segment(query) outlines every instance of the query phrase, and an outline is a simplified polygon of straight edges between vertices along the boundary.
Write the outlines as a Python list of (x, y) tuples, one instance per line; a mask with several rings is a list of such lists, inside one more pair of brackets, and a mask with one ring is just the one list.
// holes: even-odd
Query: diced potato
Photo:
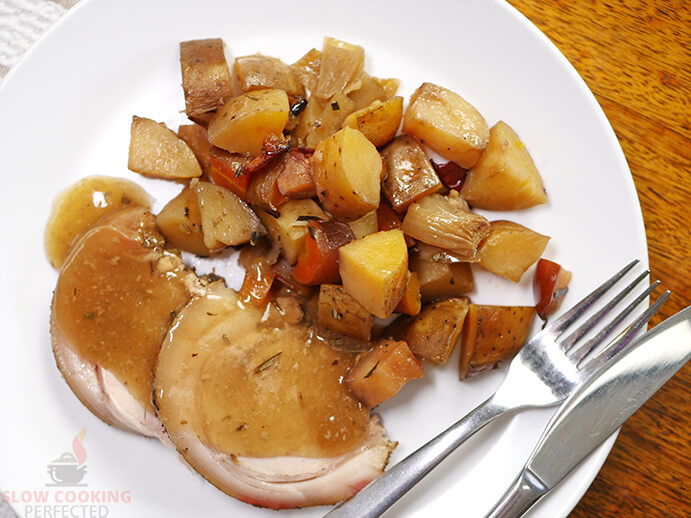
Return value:
[(232, 80), (224, 52), (224, 46), (221, 39), (206, 39), (180, 42), (180, 60), (182, 72), (182, 83), (185, 97), (186, 111), (189, 118), (204, 125), (208, 123), (212, 115), (225, 101), (233, 96), (232, 87)]
[(162, 123), (158, 123), (150, 119), (133, 116), (131, 127), (131, 138), (129, 147), (128, 168), (135, 172), (148, 176), (171, 179), (195, 178), (202, 175), (202, 170), (193, 152), (187, 144)]
[(445, 88), (429, 83), (423, 83), (413, 94), (404, 116), (403, 131), (416, 137), (423, 143), (446, 158), (465, 168), (471, 168), (478, 160), (483, 150), (489, 142), (489, 131), (486, 121), (474, 107), (459, 95)]
[(360, 46), (351, 44), (325, 36), (321, 53), (319, 75), (316, 90), (312, 93), (321, 98), (329, 98), (341, 91), (352, 81), (358, 77), (364, 68), (364, 49)]
[(202, 222), (196, 189), (186, 187), (162, 209), (156, 217), (156, 223), (159, 229), (166, 239), (168, 245), (178, 249), (190, 252), (199, 255), (206, 256), (210, 254), (210, 250), (204, 243), (204, 238), (202, 232)]
[(208, 129), (210, 142), (214, 145), (233, 153), (239, 153), (254, 156), (260, 153), (264, 139), (271, 135), (281, 135), (289, 116), (289, 104), (286, 92), (278, 89), (265, 89), (251, 91), (231, 99), (221, 107), (209, 123)]
[(459, 365), (459, 376), (462, 381), (466, 377), (484, 372), (495, 367), (499, 362), (510, 359), (519, 351), (527, 339), (531, 329), (535, 311), (533, 306), (495, 306), (470, 304), (464, 323), (461, 341), (461, 355)]
[(513, 210), (529, 208), (546, 202), (547, 198), (541, 177), (526, 147), (512, 128), (502, 121), (500, 121), (491, 128), (489, 143), (478, 161), (468, 173), (461, 191), (465, 199), (475, 207), (493, 210)]
[(399, 338), (407, 342), (410, 348), (418, 357), (445, 364), (459, 340), (468, 309), (469, 300), (465, 298), (450, 298), (425, 307), (420, 314), (410, 320)]
[(417, 253), (412, 253), (410, 259), (410, 270), (419, 275), (421, 297), (423, 302), (449, 297), (457, 297), (472, 292), (474, 288), (474, 279), (468, 263), (449, 263), (421, 260)]
[(346, 127), (320, 143), (315, 150), (311, 160), (313, 168), (313, 177), (318, 196), (324, 208), (336, 217), (344, 221), (353, 221), (376, 209), (379, 204), (380, 194), (380, 178), (383, 166), (382, 159), (373, 144), (360, 131)]
[(316, 90), (318, 81), (321, 59), (321, 51), (313, 48), (295, 63), (291, 65), (292, 70), (304, 87), (313, 92)]
[(376, 209), (373, 211), (368, 213), (358, 219), (348, 223), (354, 234), (356, 239), (360, 239), (370, 234), (372, 234), (378, 231), (378, 222)]
[(477, 250), (479, 243), (489, 235), (489, 222), (483, 216), (471, 212), (462, 198), (458, 195), (457, 191), (450, 191), (449, 195), (432, 194), (424, 197), (411, 204), (402, 223), (401, 229), (408, 235), (418, 241), (449, 250), (458, 257), (470, 262), (478, 261)]
[(550, 238), (546, 236), (533, 231), (517, 223), (503, 220), (490, 222), (490, 234), (479, 247), (478, 252), (480, 265), (486, 269), (496, 274), (507, 278), (515, 282), (519, 282), (524, 272), (540, 258), (546, 247)]
[(393, 139), (400, 125), (403, 111), (403, 97), (395, 97), (384, 102), (377, 100), (365, 108), (355, 111), (346, 118), (344, 125), (360, 130), (376, 147), (383, 146)]
[(261, 210), (257, 213), (268, 232), (270, 238), (275, 245), (279, 247), (289, 264), (295, 264), (304, 239), (308, 232), (307, 224), (310, 219), (328, 220), (328, 216), (323, 211), (316, 202), (310, 199), (303, 200), (289, 200), (280, 207), (278, 218)]
[(424, 371), (422, 364), (415, 356), (404, 341), (382, 340), (370, 351), (359, 355), (346, 377), (346, 384), (356, 398), (369, 408), (373, 408), (397, 394), (406, 383), (414, 379), (423, 377)]
[(216, 252), (228, 246), (238, 245), (253, 241), (267, 232), (261, 222), (251, 208), (236, 195), (224, 188), (208, 182), (199, 182), (190, 186), (197, 194), (202, 227), (204, 245), (212, 252)]
[(198, 161), (205, 175), (211, 177), (211, 164), (209, 155), (211, 144), (208, 139), (208, 132), (203, 126), (194, 123), (189, 125), (181, 125), (178, 129), (177, 135), (190, 147)]
[(339, 248), (339, 269), (344, 289), (371, 313), (382, 318), (388, 317), (396, 307), (404, 294), (407, 280), (408, 257), (407, 248), (403, 234), (400, 230), (381, 231), (351, 242)]
[(394, 311), (410, 315), (418, 315), (421, 310), (421, 294), (419, 277), (417, 272), (409, 272), (405, 290), (403, 296)]
[(318, 326), (364, 341), (369, 341), (374, 320), (373, 316), (359, 303), (340, 286), (332, 284), (321, 284), (318, 302)]
[(305, 90), (289, 65), (277, 58), (256, 54), (236, 58), (234, 64), (234, 72), (242, 92), (265, 88), (275, 88), (284, 90), (289, 94), (301, 96), (305, 96)]
[(442, 185), (430, 161), (422, 148), (412, 135), (400, 135), (382, 150), (381, 155), (386, 165), (387, 176), (382, 183), (382, 189), (384, 194), (394, 210), (401, 213), (413, 202), (440, 189)]

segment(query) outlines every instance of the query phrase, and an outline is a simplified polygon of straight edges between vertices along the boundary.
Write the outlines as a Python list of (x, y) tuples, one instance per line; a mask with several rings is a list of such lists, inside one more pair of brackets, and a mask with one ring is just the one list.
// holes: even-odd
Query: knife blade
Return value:
[(639, 338), (572, 394), (561, 406), (554, 415), (518, 478), (486, 518), (515, 518), (521, 516), (545, 494), (562, 480), (594, 450), (612, 434), (684, 365), (691, 359), (691, 306), (665, 321)]

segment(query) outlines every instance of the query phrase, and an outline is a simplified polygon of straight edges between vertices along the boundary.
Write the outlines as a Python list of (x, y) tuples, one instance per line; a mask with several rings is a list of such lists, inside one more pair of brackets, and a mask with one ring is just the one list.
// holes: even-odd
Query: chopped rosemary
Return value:
[(380, 361), (377, 361), (370, 371), (364, 376), (364, 379), (366, 379), (370, 377), (374, 372), (378, 366), (379, 362)]
[(313, 215), (301, 215), (297, 217), (297, 221), (306, 221), (321, 220), (321, 217)]
[(314, 229), (310, 226), (307, 227), (310, 236), (312, 239), (316, 239)]
[(243, 165), (242, 164), (238, 166), (235, 172), (234, 177), (239, 177), (242, 173), (243, 169)]
[(254, 246), (257, 242), (260, 236), (260, 232), (258, 231), (253, 231), (251, 234), (250, 240), (250, 244)]
[(83, 316), (84, 319), (94, 319), (95, 317), (95, 313), (92, 311), (85, 313)]
[(280, 351), (269, 358), (262, 363), (254, 369), (254, 373), (257, 374), (276, 365), (280, 356), (283, 353)]
[(333, 111), (337, 111), (340, 110), (340, 106), (339, 106), (338, 102), (335, 101), (331, 103), (331, 107)]
[(223, 340), (227, 345), (230, 344), (230, 341), (227, 335), (226, 334), (222, 334), (222, 338)]

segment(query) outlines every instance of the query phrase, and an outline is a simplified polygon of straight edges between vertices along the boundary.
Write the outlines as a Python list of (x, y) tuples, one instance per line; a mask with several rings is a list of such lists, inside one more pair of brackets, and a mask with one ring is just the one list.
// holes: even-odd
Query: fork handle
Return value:
[(511, 487), (485, 518), (519, 518), (526, 512), (549, 490), (533, 473), (528, 470), (524, 469), (515, 481)]
[(339, 518), (357, 517), (362, 518), (374, 518), (380, 516), (437, 465), (466, 440), (497, 417), (511, 409), (495, 402), (494, 397), (490, 397), (467, 415), (403, 460), (388, 470), (349, 500), (344, 502), (330, 512), (324, 517)]

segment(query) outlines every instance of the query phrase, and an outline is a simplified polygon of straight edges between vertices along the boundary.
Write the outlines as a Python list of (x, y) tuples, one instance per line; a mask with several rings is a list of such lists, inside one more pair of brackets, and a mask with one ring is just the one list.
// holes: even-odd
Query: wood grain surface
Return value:
[[(574, 66), (594, 93), (614, 129), (626, 156), (637, 188), (646, 227), (652, 279), (659, 279), (673, 294), (651, 324), (656, 324), (690, 304), (689, 257), (691, 210), (691, 2), (683, 0), (558, 1), (508, 0), (550, 38)], [(691, 517), (691, 365), (687, 365), (674, 378), (625, 424), (605, 465), (582, 500), (571, 514), (571, 518), (646, 517)]]

